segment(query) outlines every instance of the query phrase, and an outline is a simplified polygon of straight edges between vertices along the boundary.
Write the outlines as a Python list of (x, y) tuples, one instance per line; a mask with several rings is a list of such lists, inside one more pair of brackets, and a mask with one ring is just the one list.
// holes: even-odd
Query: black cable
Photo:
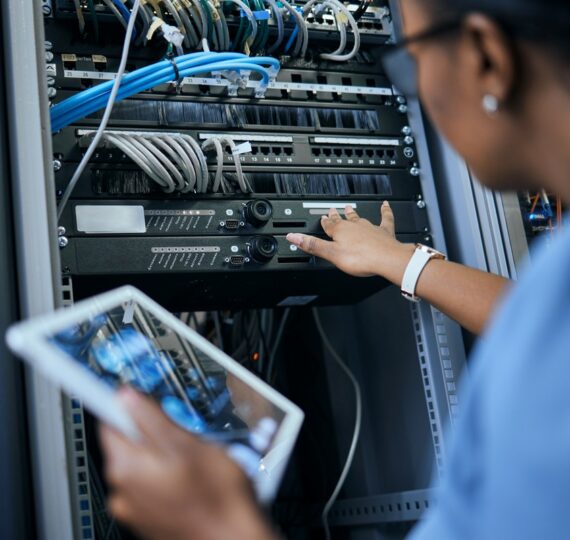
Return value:
[(363, 0), (353, 14), (355, 21), (358, 21), (363, 15), (367, 10), (370, 5), (372, 4), (372, 0)]
[[(258, 328), (260, 335), (260, 339), (263, 351), (263, 357), (262, 355), (258, 362), (258, 370), (261, 375), (263, 371), (262, 369), (264, 364), (269, 365), (265, 362), (269, 362), (271, 354), (270, 351), (264, 330), (263, 330), (260, 312), (262, 310), (257, 310), (256, 315)], [(262, 362), (261, 365), (259, 362)]]

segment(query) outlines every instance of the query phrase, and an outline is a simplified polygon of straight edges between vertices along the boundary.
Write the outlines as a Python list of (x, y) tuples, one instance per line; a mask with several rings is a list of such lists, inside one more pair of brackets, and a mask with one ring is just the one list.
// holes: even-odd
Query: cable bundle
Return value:
[[(131, 39), (138, 45), (144, 45), (156, 35), (161, 35), (175, 47), (180, 56), (187, 50), (241, 51), (253, 56), (261, 53), (276, 54), (280, 51), (293, 57), (305, 57), (309, 43), (309, 33), (306, 20), (309, 15), (319, 18), (324, 11), (332, 12), (340, 38), (339, 47), (334, 51), (320, 56), (325, 60), (344, 61), (351, 59), (359, 49), (360, 37), (357, 22), (372, 0), (364, 0), (353, 15), (340, 0), (309, 0), (303, 7), (295, 6), (293, 1), (281, 0), (184, 0), (148, 0), (140, 5), (137, 20), (138, 33), (135, 29)], [(135, 5), (133, 0), (103, 0), (108, 10), (126, 27), (131, 15), (127, 4)], [(236, 34), (231, 38), (227, 20), (228, 15), (238, 15), (239, 23)], [(74, 0), (81, 33), (87, 28), (79, 0)], [(343, 54), (346, 44), (348, 26), (353, 31), (355, 44), (351, 52)], [(89, 4), (95, 35), (99, 33), (96, 13), (90, 0)], [(277, 35), (273, 43), (269, 43), (269, 20), (276, 25)], [(287, 31), (291, 32), (286, 40)], [(233, 3), (234, 11), (230, 10)]]
[[(252, 72), (261, 75), (261, 86), (267, 86), (271, 78), (275, 76), (279, 69), (279, 61), (270, 57), (258, 57), (252, 58), (240, 53), (199, 52), (177, 57), (172, 60), (165, 60), (137, 70), (126, 75), (122, 78), (117, 95), (117, 101), (124, 99), (159, 85), (204, 73), (221, 72), (226, 76), (232, 76), (235, 83), (239, 86), (244, 86), (247, 82), (242, 72)], [(105, 107), (109, 100), (109, 96), (113, 85), (113, 81), (108, 81), (77, 94), (55, 105), (51, 110), (52, 131), (57, 132), (64, 127)]]
[[(194, 192), (198, 193), (217, 192), (221, 189), (225, 192), (232, 191), (230, 184), (223, 176), (224, 147), (228, 147), (234, 158), (237, 182), (242, 192), (249, 193), (252, 189), (248, 181), (244, 176), (235, 143), (229, 136), (215, 137), (206, 140), (201, 147), (191, 136), (179, 133), (127, 131), (104, 131), (102, 138), (103, 143), (116, 147), (132, 160), (151, 179), (167, 193), (177, 191), (183, 193)], [(217, 167), (213, 183), (210, 187), (210, 179), (204, 151), (214, 147), (217, 154)], [(95, 133), (89, 133), (83, 138), (92, 138)]]

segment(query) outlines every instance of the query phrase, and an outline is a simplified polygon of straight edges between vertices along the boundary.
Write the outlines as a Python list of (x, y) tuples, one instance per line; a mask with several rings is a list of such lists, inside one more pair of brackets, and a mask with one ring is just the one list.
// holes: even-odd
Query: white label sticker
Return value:
[(235, 147), (232, 152), (235, 155), (240, 155), (245, 153), (249, 153), (253, 150), (249, 141), (240, 144), (236, 146)]
[(75, 210), (78, 231), (88, 234), (114, 234), (137, 233), (146, 233), (144, 206), (124, 205), (76, 205)]

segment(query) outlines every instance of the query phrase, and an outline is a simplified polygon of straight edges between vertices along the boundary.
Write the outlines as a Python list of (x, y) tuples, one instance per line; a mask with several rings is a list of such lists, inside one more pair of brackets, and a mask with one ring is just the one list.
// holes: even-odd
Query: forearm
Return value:
[[(496, 275), (484, 272), (451, 262), (443, 260), (431, 260), (424, 269), (417, 283), (416, 295), (428, 302), (453, 319), (466, 329), (476, 334), (480, 334), (486, 326), (493, 312), (498, 301), (509, 285), (510, 281)], [(379, 273), (399, 287), (406, 267), (413, 254), (415, 246), (411, 244), (400, 245), (396, 253), (389, 257), (382, 257), (384, 266)], [(385, 261), (389, 261), (388, 267)]]

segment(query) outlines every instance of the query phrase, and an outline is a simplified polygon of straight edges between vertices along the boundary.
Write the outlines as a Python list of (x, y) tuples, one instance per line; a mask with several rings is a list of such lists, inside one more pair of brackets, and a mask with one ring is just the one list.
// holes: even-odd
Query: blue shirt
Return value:
[(482, 540), (488, 539), (547, 540), (570, 539), (570, 230), (567, 229), (549, 245), (543, 244), (534, 254), (533, 263), (507, 297), (488, 332), (477, 346), (462, 393), (462, 408), (448, 447), (445, 475), (436, 494), (436, 505), (412, 533), (409, 540)]

